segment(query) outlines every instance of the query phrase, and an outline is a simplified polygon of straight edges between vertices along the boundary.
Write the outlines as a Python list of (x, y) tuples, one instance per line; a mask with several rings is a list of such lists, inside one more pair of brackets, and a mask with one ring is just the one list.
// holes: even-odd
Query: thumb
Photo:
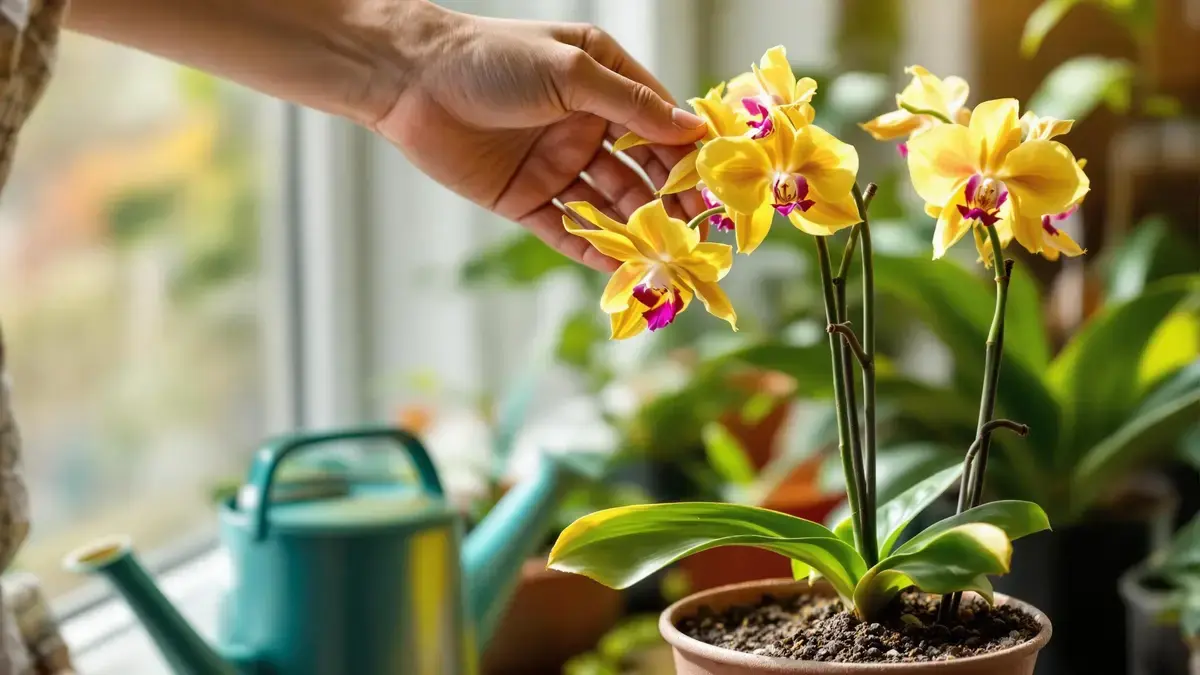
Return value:
[(685, 110), (675, 107), (646, 85), (628, 78), (602, 65), (585, 52), (578, 51), (570, 57), (572, 62), (565, 79), (564, 103), (569, 110), (588, 112), (624, 127), (651, 142), (666, 145), (683, 145), (698, 141), (706, 132), (705, 120)]

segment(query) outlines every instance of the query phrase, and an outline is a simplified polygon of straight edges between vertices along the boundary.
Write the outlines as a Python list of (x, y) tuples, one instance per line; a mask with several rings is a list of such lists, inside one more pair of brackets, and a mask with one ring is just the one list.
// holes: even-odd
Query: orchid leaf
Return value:
[(990, 601), (991, 587), (985, 576), (1008, 573), (1012, 549), (1010, 539), (1001, 528), (982, 522), (973, 522), (943, 530), (923, 540), (919, 545), (886, 558), (865, 573), (854, 590), (854, 604), (860, 615), (867, 619), (876, 615), (902, 590), (910, 585), (929, 593), (941, 594), (970, 590), (978, 592)]
[(576, 521), (562, 532), (549, 557), (549, 568), (583, 575), (612, 588), (625, 588), (680, 559), (708, 549), (724, 546), (749, 546), (770, 550), (803, 563), (818, 571), (846, 598), (851, 597), (856, 582), (867, 569), (859, 554), (822, 525), (770, 510), (734, 504), (693, 502), (631, 506), (599, 511)]
[[(959, 463), (926, 478), (877, 509), (876, 516), (877, 539), (880, 557), (886, 557), (893, 549), (902, 532), (914, 518), (960, 480), (962, 468)], [(840, 533), (835, 527), (835, 533)]]
[(1030, 501), (1004, 500), (986, 503), (942, 520), (919, 533), (896, 550), (896, 555), (911, 553), (920, 550), (942, 533), (964, 525), (982, 523), (997, 527), (1002, 530), (1010, 541), (1042, 531), (1050, 529), (1050, 523), (1043, 509)]
[(1081, 121), (1103, 104), (1115, 112), (1124, 113), (1128, 108), (1132, 82), (1135, 71), (1134, 66), (1126, 60), (1094, 55), (1087, 55), (1073, 58), (1063, 62), (1048, 74), (1030, 100), (1027, 109), (1036, 111), (1037, 115)]
[(1049, 32), (1054, 28), (1071, 9), (1084, 0), (1045, 0), (1027, 17), (1020, 43), (1020, 53), (1025, 58), (1031, 58), (1037, 53)]
[(1067, 345), (1051, 365), (1047, 379), (1062, 403), (1062, 414), (1065, 434), (1060, 443), (1055, 466), (1072, 466), (1078, 461), (1078, 454), (1097, 444), (1114, 432), (1119, 424), (1129, 418), (1141, 394), (1138, 387), (1142, 355), (1160, 325), (1183, 300), (1200, 289), (1200, 275), (1187, 275), (1167, 279), (1155, 284), (1135, 299), (1112, 306), (1093, 318)]
[(717, 422), (711, 422), (702, 429), (702, 438), (709, 464), (728, 484), (745, 486), (754, 482), (757, 473), (744, 448), (738, 439), (723, 425)]
[[(946, 346), (953, 356), (956, 390), (979, 392), (982, 387), (986, 341), (994, 311), (995, 283), (950, 262), (930, 265), (925, 258), (877, 256), (875, 262), (878, 287), (919, 317)], [(1038, 312), (1009, 312), (1005, 325), (1004, 382), (997, 395), (997, 415), (1019, 420), (1037, 431), (1029, 440), (1048, 455), (1058, 440), (1059, 405), (1043, 383), (1041, 375), (1047, 361), (1047, 337)], [(1010, 287), (1010, 303), (1016, 307), (1017, 298), (1038, 297), (1027, 274), (1014, 274)]]
[(1103, 267), (1106, 279), (1106, 302), (1111, 303), (1121, 302), (1135, 298), (1154, 282), (1169, 276), (1191, 272), (1200, 267), (1195, 246), (1173, 231), (1169, 222), (1164, 216), (1150, 216), (1141, 221), (1110, 250), (1105, 254)]
[(1179, 439), (1200, 423), (1200, 385), (1197, 373), (1200, 369), (1200, 361), (1179, 373), (1165, 386), (1182, 391), (1173, 397), (1156, 396), (1150, 401), (1158, 405), (1143, 406), (1142, 411), (1083, 455), (1073, 472), (1071, 486), (1072, 509), (1077, 514), (1082, 514), (1096, 497), (1101, 495), (1109, 482), (1130, 469), (1146, 462), (1155, 455), (1162, 456), (1174, 451)]

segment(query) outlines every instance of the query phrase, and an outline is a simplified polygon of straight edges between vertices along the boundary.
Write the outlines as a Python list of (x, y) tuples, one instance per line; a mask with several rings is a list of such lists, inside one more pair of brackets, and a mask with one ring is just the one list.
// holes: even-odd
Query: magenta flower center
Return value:
[(964, 220), (976, 220), (987, 226), (992, 226), (999, 220), (998, 211), (1008, 198), (1008, 192), (1003, 183), (990, 178), (985, 178), (977, 174), (968, 180), (964, 189), (965, 204), (956, 205)]
[(774, 122), (770, 119), (769, 105), (780, 103), (773, 98), (764, 94), (756, 97), (747, 97), (742, 99), (743, 106), (752, 117), (748, 124), (751, 130), (750, 137), (756, 139), (766, 138), (774, 131)]
[(786, 174), (782, 173), (777, 176), (773, 186), (774, 201), (773, 206), (780, 214), (786, 216), (797, 209), (804, 213), (815, 204), (814, 200), (808, 199), (809, 187), (807, 180), (801, 174)]
[[(710, 216), (708, 219), (710, 225), (719, 231), (725, 232), (734, 230), (734, 221), (725, 213), (721, 213)], [(700, 189), (700, 193), (707, 209), (709, 209), (723, 206), (723, 203), (705, 186), (701, 185)]]
[(677, 288), (658, 288), (644, 284), (640, 284), (633, 289), (633, 298), (648, 309), (641, 313), (651, 331), (656, 331), (671, 324), (683, 307), (683, 300)]

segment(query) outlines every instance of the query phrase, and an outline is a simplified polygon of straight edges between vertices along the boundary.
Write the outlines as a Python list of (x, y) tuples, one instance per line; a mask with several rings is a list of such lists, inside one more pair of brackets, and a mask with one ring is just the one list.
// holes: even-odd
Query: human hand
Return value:
[[(402, 150), (418, 168), (461, 195), (520, 224), (561, 253), (602, 271), (614, 271), (618, 264), (563, 228), (561, 203), (587, 200), (623, 222), (638, 207), (654, 198), (653, 191), (636, 172), (602, 145), (631, 130), (659, 145), (632, 148), (624, 154), (644, 170), (656, 188), (664, 184), (670, 169), (706, 133), (703, 120), (677, 107), (662, 85), (607, 35), (593, 26), (481, 18), (450, 12), (421, 1), (419, 7), (430, 14), (408, 23), (427, 26), (423, 33), (435, 35), (414, 57), (415, 65), (395, 105), (376, 123), (375, 130)], [(691, 191), (664, 198), (674, 216), (689, 219), (705, 209), (699, 194)]]

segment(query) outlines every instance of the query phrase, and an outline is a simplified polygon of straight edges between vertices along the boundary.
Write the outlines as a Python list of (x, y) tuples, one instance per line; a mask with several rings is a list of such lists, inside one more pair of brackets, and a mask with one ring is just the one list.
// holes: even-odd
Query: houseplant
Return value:
[[(988, 576), (1009, 572), (1012, 540), (1050, 527), (1042, 508), (1026, 501), (981, 502), (991, 434), (1003, 428), (1024, 436), (1025, 424), (994, 417), (1012, 261), (1003, 259), (1003, 247), (1014, 239), (1032, 252), (1075, 255), (1084, 252), (1042, 216), (1063, 213), (1087, 194), (1088, 179), (1065, 145), (1048, 139), (1070, 124), (1031, 116), (1023, 133), (1015, 99), (988, 101), (975, 107), (965, 127), (950, 105), (966, 95), (964, 81), (938, 79), (918, 67), (891, 120), (908, 135), (908, 165), (915, 189), (938, 220), (934, 258), (972, 231), (983, 263), (994, 264), (997, 294), (992, 328), (988, 335), (978, 425), (963, 465), (932, 475), (890, 501), (878, 504), (875, 477), (876, 409), (874, 256), (867, 213), (876, 188), (856, 186), (857, 152), (813, 123), (814, 80), (794, 76), (779, 46), (749, 72), (689, 103), (709, 122), (709, 136), (671, 172), (661, 194), (699, 186), (711, 207), (688, 224), (670, 217), (660, 200), (642, 207), (621, 225), (585, 202), (567, 204), (566, 229), (622, 263), (600, 298), (615, 340), (665, 328), (697, 298), (712, 314), (736, 327), (737, 315), (718, 283), (732, 266), (733, 247), (707, 240), (696, 228), (733, 231), (739, 252), (752, 253), (767, 235), (777, 212), (813, 238), (821, 270), (840, 446), (850, 516), (832, 529), (782, 513), (736, 504), (696, 503), (657, 504), (605, 510), (577, 520), (561, 534), (549, 558), (552, 568), (580, 573), (614, 587), (624, 587), (681, 558), (714, 547), (751, 545), (789, 557), (795, 578), (823, 582), (805, 591), (802, 582), (761, 582), (713, 590), (678, 602), (664, 613), (659, 627), (673, 648), (680, 673), (859, 672), (899, 671), (1031, 673), (1038, 652), (1049, 639), (1050, 622), (1031, 606), (993, 594)], [(959, 511), (898, 546), (897, 537), (914, 516), (954, 483), (961, 483)], [(863, 312), (861, 329), (848, 324), (845, 279), (856, 253), (861, 253)], [(848, 246), (835, 276), (827, 237), (849, 228)], [(863, 376), (861, 423), (854, 374), (857, 365)], [(613, 145), (616, 152), (644, 141), (628, 135)], [(923, 668), (903, 662), (937, 660), (936, 667)], [(786, 626), (786, 640), (773, 635), (773, 626)]]

